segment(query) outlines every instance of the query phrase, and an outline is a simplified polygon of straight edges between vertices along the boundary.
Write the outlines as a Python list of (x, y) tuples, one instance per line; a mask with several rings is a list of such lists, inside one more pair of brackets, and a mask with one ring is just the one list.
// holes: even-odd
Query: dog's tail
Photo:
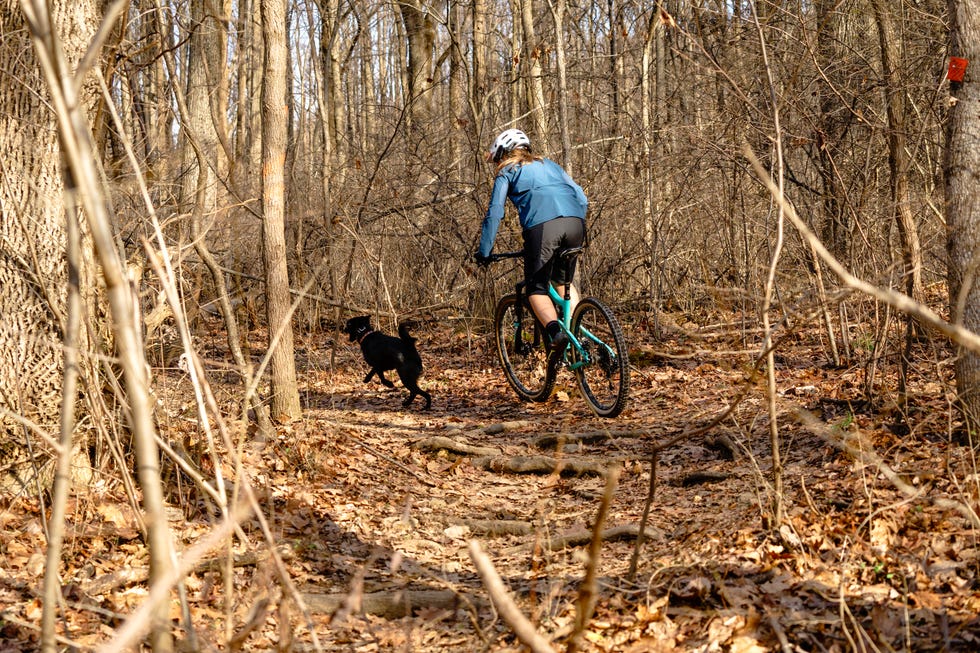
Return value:
[(421, 358), (418, 352), (415, 344), (417, 339), (410, 334), (408, 323), (401, 323), (398, 327), (399, 336), (405, 346), (414, 356), (415, 360), (421, 363)]

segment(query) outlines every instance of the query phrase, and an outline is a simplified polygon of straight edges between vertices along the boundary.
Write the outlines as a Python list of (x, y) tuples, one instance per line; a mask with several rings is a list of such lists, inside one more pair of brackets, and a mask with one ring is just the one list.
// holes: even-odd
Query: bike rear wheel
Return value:
[(575, 349), (572, 353), (575, 373), (583, 397), (597, 415), (603, 417), (616, 417), (625, 407), (628, 400), (630, 381), (628, 353), (624, 334), (618, 321), (610, 309), (595, 298), (585, 298), (578, 303), (572, 315), (572, 331), (582, 347), (582, 353)]
[(529, 306), (519, 307), (516, 294), (504, 296), (497, 304), (494, 320), (494, 329), (497, 352), (506, 377), (509, 383), (522, 400), (541, 402), (549, 398), (554, 388), (556, 373), (554, 368), (549, 369), (546, 340)]

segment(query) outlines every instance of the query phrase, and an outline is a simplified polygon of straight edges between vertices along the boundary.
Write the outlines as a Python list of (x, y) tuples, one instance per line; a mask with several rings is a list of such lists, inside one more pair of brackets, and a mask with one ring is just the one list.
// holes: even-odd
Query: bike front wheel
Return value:
[(498, 356), (508, 382), (522, 400), (542, 402), (549, 398), (554, 388), (556, 374), (554, 369), (549, 369), (546, 341), (529, 306), (519, 306), (517, 296), (513, 294), (502, 297), (496, 308), (494, 320), (494, 331)]
[(573, 350), (573, 368), (583, 397), (597, 415), (603, 417), (614, 417), (620, 414), (627, 404), (630, 384), (630, 373), (627, 346), (620, 324), (610, 309), (595, 298), (585, 298), (578, 303), (572, 315), (572, 331), (582, 348)]

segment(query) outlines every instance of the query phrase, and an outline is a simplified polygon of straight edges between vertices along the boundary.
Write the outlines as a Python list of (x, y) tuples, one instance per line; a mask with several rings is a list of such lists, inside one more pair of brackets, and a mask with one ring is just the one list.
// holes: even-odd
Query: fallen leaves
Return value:
[[(303, 420), (283, 426), (264, 450), (249, 453), (247, 465), (278, 543), (289, 549), (283, 564), (302, 596), (325, 597), (312, 619), (327, 650), (514, 651), (513, 638), (479, 602), (482, 592), (464, 548), (472, 538), (483, 542), (519, 604), (543, 633), (558, 640), (574, 619), (574, 600), (602, 482), (597, 477), (556, 474), (574, 461), (632, 461), (611, 507), (599, 566), (604, 585), (585, 638), (590, 651), (716, 651), (752, 653), (783, 649), (847, 649), (847, 637), (856, 626), (880, 648), (903, 648), (910, 637), (916, 650), (971, 650), (980, 631), (977, 535), (962, 516), (901, 497), (872, 464), (857, 462), (787, 419), (780, 424), (785, 443), (787, 520), (775, 533), (762, 528), (770, 485), (766, 413), (761, 395), (750, 395), (724, 425), (725, 448), (703, 439), (682, 440), (659, 453), (656, 492), (635, 582), (626, 579), (649, 483), (651, 447), (698, 425), (728, 403), (743, 378), (741, 359), (701, 341), (697, 351), (708, 360), (647, 357), (635, 376), (631, 408), (613, 423), (593, 418), (575, 397), (571, 375), (562, 377), (554, 400), (531, 405), (516, 401), (486, 348), (474, 356), (450, 343), (432, 354), (420, 329), (420, 344), (435, 397), (432, 411), (399, 410), (388, 391), (363, 384), (357, 356), (340, 353), (338, 368), (314, 361), (304, 375), (310, 398)], [(887, 425), (904, 416), (893, 403), (879, 414), (860, 401), (861, 374), (821, 369), (801, 339), (778, 371), (782, 415), (805, 404), (833, 427), (860, 434), (911, 485), (976, 504), (978, 478), (969, 447), (915, 436), (899, 437)], [(75, 642), (95, 647), (146, 597), (146, 555), (136, 515), (123, 492), (102, 489), (71, 505), (74, 518), (63, 563), (63, 580), (77, 596), (63, 617)], [(308, 625), (269, 590), (282, 586), (268, 561), (233, 567), (227, 580), (222, 565), (195, 570), (186, 584), (192, 618), (206, 643), (221, 649), (228, 617), (244, 648), (270, 649), (291, 639), (308, 645)], [(0, 606), (0, 637), (30, 650), (41, 610), (37, 590), (44, 567), (44, 526), (38, 502), (23, 500), (0, 510)], [(936, 421), (947, 405), (943, 385), (928, 377), (909, 386), (920, 407), (924, 419)], [(356, 586), (384, 618), (354, 613), (340, 625), (329, 618)], [(172, 525), (177, 542), (193, 542), (213, 528), (210, 518), (179, 518)], [(268, 550), (255, 524), (248, 523), (238, 555)], [(176, 496), (184, 515), (208, 515), (208, 508)], [(235, 482), (235, 466), (225, 457), (219, 463), (229, 485)], [(537, 474), (500, 464), (501, 460), (538, 465)], [(495, 456), (496, 464), (472, 465), (476, 455)]]

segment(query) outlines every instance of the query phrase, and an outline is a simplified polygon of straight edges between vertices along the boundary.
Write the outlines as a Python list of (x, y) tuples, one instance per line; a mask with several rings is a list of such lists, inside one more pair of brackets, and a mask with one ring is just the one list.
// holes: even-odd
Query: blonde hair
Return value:
[(542, 157), (533, 155), (526, 147), (521, 146), (513, 149), (502, 157), (501, 161), (497, 165), (495, 174), (499, 174), (503, 168), (509, 165), (516, 165), (520, 166), (529, 163), (542, 160)]

